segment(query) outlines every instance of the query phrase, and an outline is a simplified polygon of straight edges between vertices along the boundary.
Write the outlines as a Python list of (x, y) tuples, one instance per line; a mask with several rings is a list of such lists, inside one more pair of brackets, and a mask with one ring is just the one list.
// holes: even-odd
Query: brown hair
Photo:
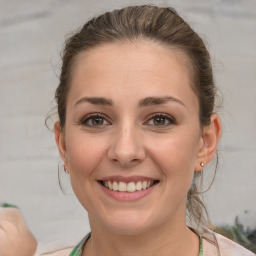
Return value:
[[(214, 111), (216, 91), (213, 76), (211, 62), (209, 53), (203, 41), (198, 35), (177, 13), (173, 8), (159, 7), (151, 5), (143, 5), (141, 6), (131, 6), (105, 13), (89, 21), (75, 34), (67, 39), (62, 58), (63, 62), (60, 77), (60, 82), (55, 95), (60, 123), (62, 130), (65, 126), (66, 106), (66, 102), (72, 76), (72, 68), (77, 57), (81, 53), (102, 44), (120, 41), (132, 41), (138, 39), (152, 40), (167, 46), (177, 49), (183, 53), (189, 61), (189, 65), (193, 75), (192, 88), (198, 97), (200, 109), (199, 114), (200, 126), (210, 125), (210, 118)], [(198, 191), (197, 176), (197, 172), (195, 172), (194, 180), (187, 196), (187, 216), (197, 225), (204, 223), (207, 218), (204, 218), (204, 213), (208, 214)]]

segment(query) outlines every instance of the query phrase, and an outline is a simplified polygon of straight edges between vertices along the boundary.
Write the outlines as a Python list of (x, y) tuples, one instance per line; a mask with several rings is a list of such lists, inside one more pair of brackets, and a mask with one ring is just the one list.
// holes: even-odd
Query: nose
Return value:
[(128, 126), (122, 128), (115, 132), (115, 136), (113, 136), (111, 143), (111, 145), (108, 151), (108, 158), (112, 161), (121, 166), (127, 168), (132, 167), (137, 164), (141, 162), (142, 162), (145, 157), (145, 150), (142, 142), (142, 138), (139, 133), (135, 128), (130, 125), (129, 126), (127, 125)]

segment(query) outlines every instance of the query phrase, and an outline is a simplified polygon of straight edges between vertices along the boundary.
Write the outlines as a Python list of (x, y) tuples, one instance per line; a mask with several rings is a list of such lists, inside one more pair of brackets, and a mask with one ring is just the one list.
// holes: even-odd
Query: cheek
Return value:
[(67, 142), (67, 159), (68, 169), (70, 173), (70, 179), (74, 193), (75, 193), (78, 199), (86, 210), (89, 211), (94, 204), (95, 196), (92, 192), (96, 183), (98, 167), (105, 155), (105, 147), (106, 143), (102, 139), (96, 139), (91, 136), (86, 136), (83, 134), (79, 134), (76, 130), (76, 132), (69, 133), (73, 135), (68, 138)]
[(77, 132), (72, 132), (73, 136), (70, 136), (67, 141), (68, 141), (67, 146), (67, 155), (68, 167), (72, 177), (72, 173), (76, 175), (78, 179), (84, 178), (88, 178), (88, 176), (92, 175), (104, 156), (106, 151), (105, 142), (100, 138), (93, 138), (93, 136), (86, 136)]
[(149, 150), (151, 153), (151, 157), (155, 163), (155, 164), (159, 166), (165, 177), (168, 181), (181, 183), (185, 183), (190, 186), (194, 173), (194, 169), (196, 161), (197, 154), (198, 148), (198, 142), (195, 135), (184, 134), (180, 133), (181, 134), (169, 135), (168, 134), (168, 138), (162, 139), (157, 141), (154, 145), (156, 145)]

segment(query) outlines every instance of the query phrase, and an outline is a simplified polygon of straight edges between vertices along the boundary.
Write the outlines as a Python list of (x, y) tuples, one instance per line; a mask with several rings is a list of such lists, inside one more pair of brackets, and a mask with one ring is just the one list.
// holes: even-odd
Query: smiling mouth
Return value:
[(99, 183), (106, 188), (117, 192), (126, 192), (130, 193), (138, 191), (146, 190), (155, 185), (160, 182), (158, 181), (160, 180), (148, 181), (144, 181), (130, 182), (126, 183), (121, 181), (122, 182), (114, 181), (104, 181), (100, 180)]

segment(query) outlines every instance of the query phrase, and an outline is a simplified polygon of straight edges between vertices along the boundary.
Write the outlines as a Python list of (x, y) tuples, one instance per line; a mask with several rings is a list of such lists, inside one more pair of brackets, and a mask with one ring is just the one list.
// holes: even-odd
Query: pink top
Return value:
[[(203, 256), (255, 256), (256, 254), (253, 253), (238, 244), (227, 238), (219, 234), (210, 231), (208, 232), (203, 234)], [(50, 243), (53, 245), (45, 245), (39, 244), (37, 251), (35, 255), (36, 256), (66, 256), (70, 254), (74, 247), (68, 247), (66, 248), (62, 246), (58, 246), (57, 243)], [(215, 240), (215, 243), (211, 241)], [(219, 246), (219, 251), (218, 249)]]

